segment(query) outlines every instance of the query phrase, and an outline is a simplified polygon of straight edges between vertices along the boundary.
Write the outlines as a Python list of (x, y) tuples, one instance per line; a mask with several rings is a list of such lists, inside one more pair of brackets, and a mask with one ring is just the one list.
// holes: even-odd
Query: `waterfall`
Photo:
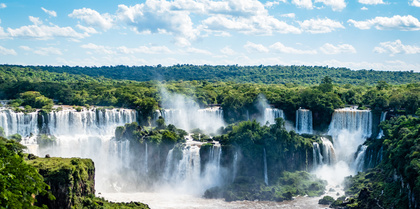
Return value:
[(363, 138), (367, 138), (371, 136), (372, 132), (372, 114), (370, 110), (359, 110), (348, 108), (339, 109), (334, 111), (328, 134), (334, 136), (336, 136), (340, 131), (346, 130), (351, 133), (360, 132)]
[(367, 147), (366, 145), (362, 145), (358, 151), (356, 155), (356, 157), (353, 167), (354, 165), (354, 170), (358, 172), (362, 172), (364, 168), (364, 164), (366, 153)]
[(265, 148), (263, 149), (264, 165), (264, 181), (267, 186), (268, 186), (268, 180), (267, 167), (266, 152)]
[(313, 146), (313, 165), (315, 169), (323, 165), (330, 165), (334, 163), (335, 161), (335, 151), (333, 145), (330, 140), (324, 137), (320, 137), (322, 144), (320, 145), (314, 141)]
[(265, 107), (263, 116), (257, 119), (257, 120), (261, 125), (265, 125), (267, 123), (271, 124), (275, 124), (275, 119), (278, 118), (284, 118), (284, 114), (283, 110), (275, 108), (266, 108)]
[(170, 181), (171, 175), (173, 172), (174, 165), (173, 154), (174, 149), (171, 149), (168, 153), (165, 163), (164, 173), (164, 177), (163, 175), (165, 181), (168, 182)]
[(238, 156), (238, 152), (236, 151), (234, 155), (232, 166), (233, 170), (232, 175), (232, 181), (234, 181), (236, 177), (237, 173)]
[(145, 159), (145, 166), (144, 164), (145, 168), (145, 172), (148, 173), (148, 147), (146, 142), (145, 145), (145, 157), (144, 155)]
[(12, 111), (8, 109), (5, 109), (0, 111), (0, 127), (3, 127), (5, 134), (5, 136), (7, 136), (18, 133), (19, 134), (23, 137), (29, 137), (29, 136), (38, 134), (39, 130), (38, 129), (38, 112), (26, 113), (17, 113)]
[(306, 109), (298, 109), (296, 112), (296, 132), (300, 134), (312, 134), (313, 132), (312, 113), (310, 110)]
[(223, 118), (223, 110), (218, 107), (211, 107), (213, 108), (197, 109), (199, 108), (183, 109), (161, 109), (161, 115), (165, 120), (165, 124), (173, 124), (178, 128), (183, 129), (189, 131), (193, 129), (198, 128), (208, 133), (215, 133), (220, 128), (226, 125)]
[[(381, 122), (385, 121), (387, 113), (387, 111), (381, 113), (380, 122)], [(382, 138), (384, 134), (383, 135), (383, 131), (381, 128), (377, 137), (377, 139), (378, 139)]]

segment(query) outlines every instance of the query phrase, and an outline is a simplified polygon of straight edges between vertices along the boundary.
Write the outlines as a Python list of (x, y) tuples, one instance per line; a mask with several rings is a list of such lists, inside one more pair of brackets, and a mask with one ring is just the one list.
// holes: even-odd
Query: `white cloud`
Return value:
[(275, 6), (273, 5), (278, 5), (281, 3), (279, 2), (285, 3), (288, 1), (286, 0), (278, 0), (276, 1), (267, 1), (264, 5), (264, 6), (269, 8)]
[(303, 50), (297, 49), (290, 47), (288, 47), (284, 45), (280, 42), (277, 42), (270, 46), (270, 49), (272, 49), (276, 51), (276, 52), (288, 54), (317, 54), (317, 51), (315, 50)]
[(412, 2), (410, 4), (411, 6), (420, 7), (420, 0), (412, 0)]
[(360, 9), (365, 11), (369, 9), (366, 7), (363, 7)]
[(192, 54), (199, 54), (208, 55), (212, 55), (212, 53), (206, 50), (196, 48), (190, 47), (185, 51)]
[(391, 57), (392, 56), (396, 54), (420, 54), (420, 47), (411, 45), (406, 45), (402, 44), (401, 40), (397, 39), (399, 40), (397, 40), (393, 42), (381, 42), (379, 47), (375, 47), (373, 51), (377, 53), (390, 53)]
[(29, 16), (29, 20), (35, 25), (41, 25), (44, 23), (37, 17)]
[(282, 14), (281, 17), (295, 18), (295, 13), (288, 13), (286, 14)]
[(297, 7), (309, 9), (313, 9), (313, 7), (312, 0), (292, 0), (291, 2), (297, 6)]
[(261, 44), (256, 44), (248, 41), (244, 46), (245, 49), (249, 52), (258, 52), (265, 53), (269, 52), (269, 49), (268, 49), (264, 46)]
[(114, 55), (119, 53), (122, 54), (134, 54), (138, 53), (147, 54), (168, 54), (173, 52), (165, 46), (149, 46), (151, 47), (144, 46), (140, 46), (136, 48), (130, 48), (125, 46), (115, 47), (106, 46), (93, 44), (94, 43), (91, 43), (87, 44), (81, 45), (81, 48), (88, 49), (95, 51), (95, 53), (102, 54)]
[(220, 52), (226, 55), (234, 55), (235, 53), (235, 51), (228, 46), (225, 47), (220, 50)]
[(16, 51), (12, 49), (8, 49), (3, 47), (4, 46), (0, 46), (0, 54), (5, 55), (17, 55)]
[(332, 10), (335, 11), (342, 11), (346, 6), (346, 2), (343, 0), (315, 0), (315, 4), (317, 2), (321, 2), (327, 6), (331, 6)]
[(28, 46), (22, 46), (18, 47), (26, 51), (31, 51), (32, 49)]
[(335, 29), (345, 28), (341, 23), (327, 18), (321, 19), (317, 18), (319, 19), (314, 19), (306, 20), (302, 22), (299, 22), (300, 25), (303, 32), (304, 31), (310, 33), (316, 34), (319, 33), (327, 33), (337, 30)]
[(0, 3), (0, 9), (6, 8), (7, 7), (6, 4), (2, 3)]
[(282, 34), (292, 33), (297, 34), (302, 32), (299, 29), (275, 18), (271, 16), (266, 15), (258, 16), (254, 16), (247, 18), (241, 17), (237, 18), (224, 15), (216, 15), (206, 19), (202, 22), (204, 30), (217, 31), (221, 31), (225, 30), (234, 31), (246, 34), (263, 35), (271, 35), (274, 33), (284, 33)]
[(404, 16), (396, 15), (392, 17), (376, 17), (373, 19), (362, 21), (356, 21), (351, 19), (347, 21), (352, 24), (356, 27), (363, 30), (369, 29), (373, 27), (374, 27), (378, 30), (394, 30), (411, 31), (415, 31), (420, 30), (420, 23), (418, 19), (410, 15)]
[(129, 48), (125, 46), (121, 46), (116, 48), (118, 52), (125, 54), (133, 54), (137, 53), (150, 54), (169, 54), (173, 53), (170, 49), (165, 46), (149, 46), (151, 47), (144, 46), (140, 46), (136, 48)]
[[(83, 34), (76, 32), (73, 28), (69, 27), (61, 27), (54, 25), (49, 26), (43, 25), (41, 21), (37, 18), (30, 16), (29, 20), (35, 24), (33, 25), (23, 26), (19, 28), (14, 29), (10, 28), (7, 29), (8, 34), (5, 34), (10, 37), (28, 38), (43, 39), (43, 40), (58, 37), (70, 38), (75, 39), (79, 39), (84, 38), (88, 36), (88, 34)], [(1, 27), (0, 29), (0, 36), (1, 34)]]
[(327, 43), (320, 47), (320, 50), (325, 54), (335, 54), (352, 53), (356, 53), (356, 49), (351, 45), (347, 44), (334, 45), (329, 43)]
[(42, 10), (50, 16), (55, 17), (57, 16), (57, 13), (56, 12), (52, 10), (48, 10), (42, 7), (41, 8)]
[(136, 31), (140, 33), (168, 33), (174, 35), (175, 41), (180, 45), (190, 45), (190, 40), (195, 40), (199, 33), (194, 27), (188, 11), (175, 11), (171, 10), (171, 3), (166, 1), (153, 0), (149, 0), (144, 4), (138, 4), (133, 6), (119, 5), (117, 13), (117, 19), (122, 22), (132, 27)]
[(94, 34), (99, 33), (92, 27), (86, 27), (79, 24), (77, 25), (76, 26), (76, 27), (88, 34)]
[(373, 5), (384, 4), (386, 3), (382, 1), (384, 0), (359, 0), (358, 2), (362, 4)]
[(52, 47), (42, 47), (34, 51), (34, 53), (40, 55), (44, 56), (55, 55), (62, 55), (62, 53), (60, 49)]
[(116, 54), (116, 51), (110, 47), (101, 45), (97, 45), (92, 43), (87, 44), (81, 45), (81, 48), (94, 50), (97, 53), (112, 54)]
[(83, 8), (81, 9), (74, 9), (72, 13), (68, 15), (69, 17), (79, 19), (86, 23), (89, 26), (96, 27), (100, 28), (105, 31), (109, 29), (113, 26), (113, 18), (108, 13), (102, 14), (101, 14), (94, 10), (87, 8)]

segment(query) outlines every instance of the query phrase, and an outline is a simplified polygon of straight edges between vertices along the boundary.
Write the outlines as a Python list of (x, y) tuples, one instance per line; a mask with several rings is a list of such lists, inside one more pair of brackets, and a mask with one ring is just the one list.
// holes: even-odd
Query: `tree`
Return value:
[(321, 81), (321, 83), (318, 88), (323, 92), (325, 93), (326, 92), (331, 92), (333, 89), (332, 79), (328, 76), (325, 76)]
[(48, 194), (47, 190), (48, 186), (43, 180), (43, 177), (37, 172), (35, 168), (29, 165), (24, 160), (22, 151), (24, 147), (17, 142), (0, 137), (0, 165), (2, 165), (0, 172), (0, 208), (39, 208), (33, 205), (36, 201), (35, 196), (40, 194), (44, 195)]

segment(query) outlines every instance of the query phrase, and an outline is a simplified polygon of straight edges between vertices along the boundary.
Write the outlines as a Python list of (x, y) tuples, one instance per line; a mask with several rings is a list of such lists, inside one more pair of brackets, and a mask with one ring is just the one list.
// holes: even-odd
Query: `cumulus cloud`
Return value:
[(42, 47), (38, 49), (33, 51), (36, 54), (44, 56), (55, 55), (62, 55), (62, 53), (60, 49), (52, 47)]
[(0, 3), (0, 9), (6, 8), (7, 7), (6, 4), (2, 3)]
[(26, 51), (31, 51), (32, 49), (28, 46), (22, 46), (18, 47)]
[(56, 12), (52, 10), (48, 10), (42, 7), (41, 8), (42, 10), (50, 16), (55, 17), (57, 16), (57, 13)]
[(366, 7), (363, 7), (360, 9), (365, 11), (369, 9)]
[(375, 47), (373, 51), (377, 53), (390, 53), (391, 57), (392, 56), (396, 54), (420, 54), (420, 47), (411, 45), (406, 45), (402, 44), (401, 40), (397, 39), (399, 40), (397, 40), (393, 42), (389, 41), (390, 42), (381, 42), (380, 45), (381, 46)]
[(331, 7), (333, 11), (342, 11), (346, 6), (346, 2), (343, 0), (315, 0), (315, 2), (320, 2), (326, 5), (326, 6), (330, 6)]
[(132, 6), (120, 5), (118, 6), (117, 19), (122, 22), (132, 27), (136, 31), (140, 33), (168, 33), (173, 35), (177, 44), (184, 45), (190, 45), (190, 40), (194, 40), (197, 38), (198, 32), (194, 27), (188, 11), (177, 11), (171, 10), (171, 3), (163, 0), (149, 0), (144, 4), (139, 4)]
[(297, 49), (283, 45), (281, 42), (277, 42), (275, 43), (268, 48), (275, 50), (274, 51), (281, 53), (290, 54), (317, 54), (317, 51), (315, 50), (303, 50)]
[(373, 27), (374, 27), (378, 30), (394, 30), (411, 31), (415, 31), (420, 30), (420, 23), (418, 19), (410, 15), (404, 16), (396, 15), (392, 17), (376, 17), (373, 19), (362, 21), (356, 21), (351, 19), (347, 21), (352, 24), (356, 27), (363, 30), (369, 29)]
[(98, 33), (95, 28), (91, 27), (86, 27), (79, 24), (77, 25), (76, 26), (76, 27), (88, 34), (94, 34)]
[(327, 43), (320, 47), (320, 50), (325, 54), (335, 54), (352, 53), (356, 53), (356, 49), (351, 45), (347, 44), (340, 44), (335, 46), (335, 45), (328, 43)]
[(94, 27), (100, 28), (105, 31), (109, 29), (113, 26), (113, 20), (112, 16), (107, 13), (103, 14), (101, 14), (94, 10), (87, 8), (83, 8), (81, 9), (74, 9), (72, 13), (68, 15), (69, 17), (79, 19), (89, 26)]
[(317, 18), (319, 19), (314, 19), (306, 20), (302, 22), (299, 22), (299, 23), (301, 27), (302, 31), (315, 34), (320, 33), (328, 33), (336, 30), (337, 29), (345, 28), (341, 23), (327, 18), (321, 19)]
[(138, 53), (147, 54), (168, 54), (173, 52), (165, 46), (151, 46), (149, 47), (145, 46), (141, 46), (134, 48), (127, 47), (125, 46), (113, 47), (101, 45), (97, 45), (92, 43), (87, 44), (81, 45), (81, 48), (93, 50), (95, 53), (113, 55), (120, 53), (121, 54), (134, 54)]
[(384, 0), (359, 0), (358, 2), (362, 4), (373, 5), (381, 4), (385, 4), (386, 3), (382, 1)]
[(225, 47), (220, 50), (220, 51), (222, 54), (229, 55), (234, 55), (235, 53), (235, 51), (228, 46)]
[(258, 52), (265, 53), (269, 52), (268, 48), (267, 48), (261, 44), (256, 44), (248, 41), (244, 46), (245, 49), (249, 52)]
[(420, 0), (412, 0), (412, 2), (410, 4), (411, 6), (420, 7)]
[(5, 55), (17, 55), (16, 51), (12, 49), (8, 49), (3, 47), (4, 46), (0, 46), (0, 54)]
[(192, 54), (199, 54), (208, 55), (212, 55), (212, 53), (206, 50), (196, 48), (190, 47), (185, 51)]
[(285, 14), (282, 14), (281, 17), (294, 18), (295, 18), (295, 13), (289, 13)]
[(293, 5), (294, 3), (297, 7), (309, 9), (313, 9), (313, 7), (312, 0), (293, 0), (291, 1)]
[[(44, 25), (38, 18), (30, 16), (29, 18), (33, 25), (23, 26), (19, 28), (14, 29), (10, 28), (7, 29), (8, 34), (5, 34), (9, 37), (30, 38), (41, 39), (45, 40), (46, 39), (50, 39), (56, 37), (60, 37), (78, 39), (84, 38), (88, 36), (87, 34), (83, 34), (76, 32), (73, 28), (69, 27), (61, 27), (54, 25)], [(0, 32), (1, 35), (1, 29)]]

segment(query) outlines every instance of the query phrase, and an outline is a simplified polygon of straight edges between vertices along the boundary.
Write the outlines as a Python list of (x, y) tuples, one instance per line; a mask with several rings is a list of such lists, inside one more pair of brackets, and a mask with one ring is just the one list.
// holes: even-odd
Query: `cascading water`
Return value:
[(172, 124), (179, 128), (189, 131), (193, 129), (198, 128), (208, 133), (214, 133), (220, 128), (226, 125), (223, 118), (223, 110), (218, 107), (207, 108), (203, 109), (198, 109), (198, 107), (188, 109), (161, 109), (161, 115), (165, 120), (165, 124)]
[(144, 164), (145, 168), (145, 172), (148, 173), (148, 147), (146, 142), (145, 145), (145, 157), (144, 155), (145, 161), (145, 166)]
[(257, 120), (261, 125), (265, 125), (267, 123), (271, 125), (271, 124), (275, 124), (275, 119), (278, 118), (283, 118), (284, 120), (284, 114), (283, 110), (275, 108), (265, 108), (264, 111), (264, 113), (262, 117), (257, 119)]
[[(359, 146), (363, 144), (367, 137), (370, 137), (372, 133), (372, 115), (370, 110), (358, 110), (350, 108), (341, 109), (335, 110), (329, 129), (328, 134), (332, 136), (335, 155), (335, 163), (333, 162), (331, 166), (322, 166), (315, 171), (318, 176), (326, 180), (331, 184), (340, 185), (346, 176), (355, 174), (357, 171), (355, 163), (355, 154), (357, 151)], [(362, 155), (362, 152), (358, 153)]]
[(354, 167), (353, 169), (358, 172), (359, 172), (363, 171), (365, 158), (366, 154), (367, 147), (366, 145), (362, 145), (358, 151), (356, 155), (357, 156), (354, 163)]
[(313, 128), (312, 115), (312, 111), (311, 111), (307, 109), (298, 109), (296, 112), (296, 132), (300, 134), (313, 134)]
[[(118, 172), (122, 169), (130, 167), (130, 159), (129, 141), (118, 141), (112, 140), (117, 126), (123, 126), (124, 124), (137, 121), (137, 113), (135, 110), (123, 109), (114, 109), (110, 110), (106, 109), (86, 110), (86, 109), (79, 112), (73, 109), (65, 109), (61, 111), (56, 111), (41, 114), (37, 112), (29, 113), (16, 113), (10, 110), (6, 109), (0, 112), (0, 126), (4, 128), (6, 136), (17, 133), (24, 137), (23, 143), (28, 147), (28, 151), (39, 156), (43, 156), (49, 154), (53, 157), (74, 157), (91, 158), (95, 162), (96, 174), (96, 190), (119, 190), (120, 186), (117, 182), (121, 180)], [(34, 137), (41, 132), (50, 135), (54, 135), (57, 139), (53, 146), (38, 145)], [(30, 139), (27, 138), (33, 135)]]
[(266, 151), (264, 147), (263, 151), (264, 165), (264, 181), (267, 186), (268, 186), (268, 179), (267, 166)]
[(6, 136), (12, 135), (17, 133), (24, 137), (29, 137), (29, 136), (38, 134), (39, 130), (38, 129), (38, 112), (26, 113), (28, 114), (22, 113), (17, 113), (7, 109), (0, 111), (0, 125), (4, 130)]
[(238, 157), (238, 152), (236, 151), (234, 155), (232, 168), (233, 172), (232, 173), (232, 181), (234, 181), (236, 177), (237, 173)]
[[(385, 121), (387, 113), (387, 111), (381, 113), (380, 122), (381, 122)], [(382, 138), (384, 134), (383, 135), (383, 131), (381, 128), (377, 137), (377, 139), (378, 139)]]
[(335, 151), (333, 145), (330, 140), (324, 137), (320, 137), (322, 144), (320, 145), (314, 141), (313, 146), (313, 166), (315, 169), (319, 167), (320, 166), (326, 165), (330, 165), (334, 163), (336, 158), (335, 157)]

